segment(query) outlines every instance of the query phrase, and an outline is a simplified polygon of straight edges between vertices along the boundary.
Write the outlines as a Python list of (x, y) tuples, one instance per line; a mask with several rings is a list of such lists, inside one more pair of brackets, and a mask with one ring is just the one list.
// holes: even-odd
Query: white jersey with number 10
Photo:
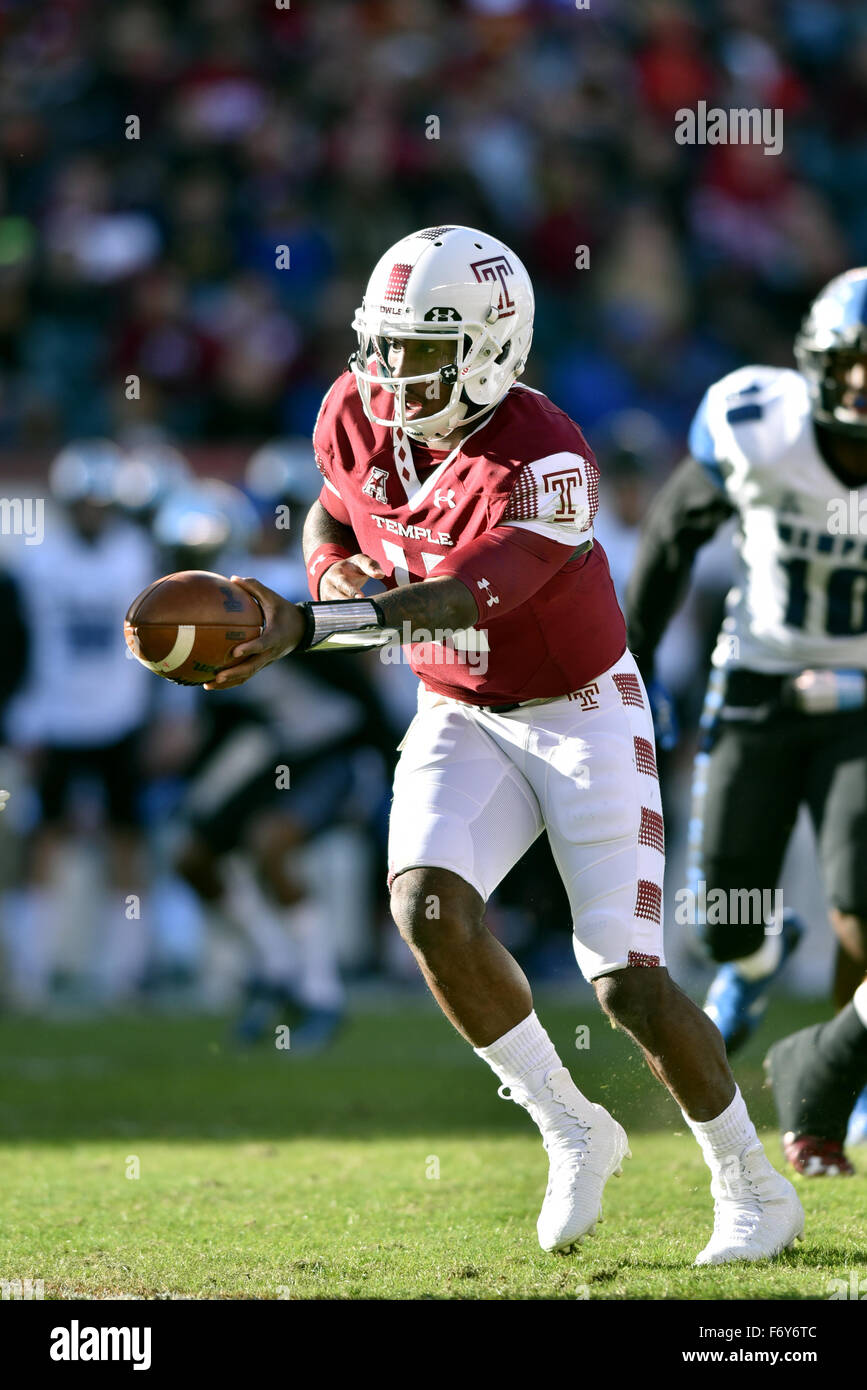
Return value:
[[(739, 666), (770, 673), (790, 672), (808, 667), (867, 669), (867, 478), (861, 493), (852, 493), (830, 470), (816, 445), (806, 381), (794, 370), (752, 365), (735, 371), (710, 387), (701, 404), (690, 431), (690, 449), (739, 514), (738, 578), (727, 599), (727, 613), (712, 660), (715, 666)], [(864, 500), (863, 532), (859, 527), (859, 501)]]

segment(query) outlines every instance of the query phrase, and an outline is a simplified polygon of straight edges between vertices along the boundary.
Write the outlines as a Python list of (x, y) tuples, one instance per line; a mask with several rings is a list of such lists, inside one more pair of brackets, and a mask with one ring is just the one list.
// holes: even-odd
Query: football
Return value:
[(240, 586), (221, 574), (194, 570), (173, 573), (156, 580), (139, 594), (129, 606), (124, 624), (126, 642), (133, 656), (150, 670), (178, 684), (199, 685), (211, 680), (221, 670), (239, 663), (230, 657), (234, 647), (259, 635), (264, 627), (264, 616), (258, 602)]

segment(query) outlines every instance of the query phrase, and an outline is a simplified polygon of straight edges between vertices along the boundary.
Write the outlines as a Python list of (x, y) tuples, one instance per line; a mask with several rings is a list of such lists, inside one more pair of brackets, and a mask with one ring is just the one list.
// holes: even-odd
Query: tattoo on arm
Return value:
[(353, 553), (358, 553), (360, 547), (352, 529), (335, 520), (323, 506), (318, 499), (311, 508), (305, 520), (302, 544), (305, 564), (310, 556), (321, 544), (332, 544), (341, 546)]
[(436, 630), (459, 631), (473, 626), (478, 620), (478, 611), (475, 599), (462, 580), (450, 576), (434, 578), (411, 584), (374, 596), (377, 604), (382, 610), (387, 626), (401, 629), (404, 622), (408, 622), (411, 628), (419, 628), (430, 632)]

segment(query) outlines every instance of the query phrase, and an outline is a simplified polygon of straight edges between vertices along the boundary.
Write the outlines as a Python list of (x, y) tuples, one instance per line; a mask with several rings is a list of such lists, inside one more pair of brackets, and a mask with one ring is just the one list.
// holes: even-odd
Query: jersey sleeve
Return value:
[(569, 547), (570, 551), (584, 544), (589, 546), (593, 538), (593, 523), (598, 507), (598, 469), (594, 459), (574, 452), (561, 451), (521, 466), (499, 524), (528, 532)]
[(352, 524), (350, 516), (337, 490), (329, 480), (325, 479), (318, 499), (320, 503), (333, 519), (350, 528)]
[(689, 451), (715, 489), (741, 512), (752, 504), (756, 480), (760, 474), (776, 467), (780, 457), (802, 428), (804, 414), (808, 407), (804, 380), (790, 369), (753, 365), (737, 369), (711, 386), (700, 403), (689, 432)]
[(504, 615), (529, 599), (573, 558), (575, 549), (571, 544), (566, 547), (560, 542), (510, 524), (496, 527), (468, 542), (448, 559), (437, 565), (432, 579), (448, 576), (460, 579), (476, 600), (479, 623)]
[(689, 453), (701, 467), (712, 484), (721, 492), (726, 492), (725, 463), (725, 448), (716, 408), (716, 389), (712, 386), (705, 394), (696, 412), (689, 430), (688, 443)]
[(323, 479), (323, 485), (318, 500), (334, 519), (346, 526), (351, 526), (351, 519), (342, 499), (336, 479), (335, 456), (335, 415), (342, 378), (338, 378), (323, 398), (313, 430), (313, 446), (315, 463)]

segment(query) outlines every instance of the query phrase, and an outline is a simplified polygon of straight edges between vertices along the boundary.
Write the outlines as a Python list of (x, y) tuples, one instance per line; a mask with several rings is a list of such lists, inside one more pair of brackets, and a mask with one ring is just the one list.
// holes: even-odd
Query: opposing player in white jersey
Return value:
[[(532, 337), (533, 293), (526, 271), (514, 252), (494, 237), (471, 228), (448, 226), (417, 231), (387, 251), (375, 269), (355, 321), (359, 349), (324, 401), (313, 439), (324, 485), (305, 525), (305, 557), (316, 602), (296, 606), (255, 581), (243, 581), (263, 604), (267, 625), (261, 639), (235, 650), (249, 659), (217, 676), (217, 687), (244, 681), (274, 659), (344, 637), (358, 642), (398, 633), (421, 684), (418, 712), (407, 733), (395, 777), (389, 849), (392, 912), (443, 1012), (540, 1128), (549, 1158), (549, 1185), (536, 1229), (544, 1250), (568, 1250), (596, 1225), (604, 1185), (628, 1153), (626, 1135), (607, 1110), (580, 1093), (534, 1010), (530, 987), (518, 964), (484, 925), (484, 901), (537, 837), (546, 831), (572, 908), (574, 954), (604, 1009), (641, 1047), (651, 1069), (677, 1100), (711, 1170), (716, 1226), (697, 1264), (773, 1257), (798, 1238), (804, 1216), (794, 1191), (768, 1162), (729, 1070), (719, 1033), (667, 975), (662, 948), (663, 829), (649, 711), (602, 550), (592, 538), (599, 470), (578, 426), (543, 395), (519, 384)], [(382, 579), (388, 591), (366, 600), (362, 588), (369, 576)]]
[(71, 443), (56, 459), (49, 474), (54, 501), (41, 544), (23, 549), (14, 568), (29, 631), (29, 668), (25, 683), (8, 708), (8, 737), (29, 762), (39, 805), (28, 853), (25, 891), (7, 896), (3, 915), (14, 991), (22, 1004), (40, 1006), (49, 991), (58, 947), (68, 923), (55, 885), (59, 851), (68, 840), (75, 790), (86, 783), (99, 788), (103, 804), (110, 895), (102, 913), (96, 913), (89, 961), (100, 993), (132, 988), (143, 963), (145, 946), (141, 921), (125, 916), (127, 896), (142, 890), (138, 748), (153, 692), (137, 663), (130, 660), (118, 635), (129, 594), (153, 577), (153, 549), (137, 527), (117, 515), (114, 490), (121, 454), (108, 440)]
[[(691, 886), (704, 897), (702, 934), (713, 960), (722, 963), (705, 1004), (733, 1052), (750, 1034), (764, 1013), (769, 985), (799, 940), (801, 926), (791, 913), (778, 920), (768, 911), (799, 806), (806, 804), (814, 822), (832, 923), (839, 943), (833, 994), (840, 1008), (851, 998), (867, 964), (867, 506), (867, 415), (867, 269), (856, 269), (834, 279), (813, 302), (794, 345), (799, 370), (749, 365), (710, 387), (690, 429), (690, 455), (667, 483), (649, 514), (627, 597), (628, 637), (647, 680), (651, 676), (655, 647), (685, 586), (694, 552), (732, 514), (738, 519), (738, 575), (712, 660), (714, 669), (702, 722), (705, 737), (696, 764), (690, 859)], [(786, 1152), (801, 1171), (846, 1171), (837, 1140), (822, 1146), (795, 1135)]]

